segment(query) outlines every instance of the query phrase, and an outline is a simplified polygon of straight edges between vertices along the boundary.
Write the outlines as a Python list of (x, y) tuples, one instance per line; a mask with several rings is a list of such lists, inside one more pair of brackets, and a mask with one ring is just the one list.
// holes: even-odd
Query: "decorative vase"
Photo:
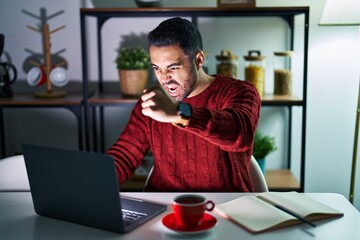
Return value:
[(264, 175), (265, 173), (265, 158), (259, 158), (261, 159), (256, 159), (260, 167), (262, 172), (263, 172)]
[(148, 82), (148, 71), (147, 69), (145, 70), (119, 70), (120, 92), (125, 96), (131, 96), (136, 97), (141, 95), (143, 91), (146, 87)]

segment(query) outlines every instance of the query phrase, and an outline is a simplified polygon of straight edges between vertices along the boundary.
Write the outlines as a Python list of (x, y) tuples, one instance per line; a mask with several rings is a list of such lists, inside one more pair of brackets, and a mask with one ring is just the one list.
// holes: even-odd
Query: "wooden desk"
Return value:
[[(161, 222), (162, 217), (172, 211), (169, 206), (168, 211), (158, 216), (137, 229), (127, 234), (123, 235), (75, 224), (39, 216), (36, 215), (33, 209), (31, 196), (29, 192), (0, 192), (0, 233), (1, 239), (11, 240), (18, 239), (26, 240), (31, 239), (139, 239), (237, 239), (259, 239), (263, 240), (272, 239), (277, 240), (282, 239), (286, 240), (290, 239), (313, 240), (319, 239), (324, 240), (335, 240), (344, 239), (349, 240), (360, 239), (360, 213), (342, 195), (329, 193), (312, 193), (306, 195), (341, 211), (344, 212), (344, 217), (337, 219), (318, 221), (316, 223), (317, 227), (313, 228), (306, 225), (302, 225), (276, 230), (271, 232), (254, 235), (214, 213), (210, 213), (217, 218), (218, 222), (214, 228), (203, 234), (192, 236), (180, 235), (167, 229)], [(170, 204), (172, 198), (181, 193), (123, 193), (125, 196), (150, 200), (167, 204)], [(200, 193), (208, 199), (213, 200), (216, 204), (231, 200), (248, 194), (244, 193)]]

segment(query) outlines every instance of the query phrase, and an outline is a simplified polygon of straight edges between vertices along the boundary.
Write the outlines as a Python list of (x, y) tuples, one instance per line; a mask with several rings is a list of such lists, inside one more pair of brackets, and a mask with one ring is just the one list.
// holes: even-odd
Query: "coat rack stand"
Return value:
[(53, 88), (50, 77), (51, 68), (61, 66), (67, 63), (65, 62), (67, 61), (63, 61), (57, 64), (52, 64), (51, 61), (51, 48), (50, 35), (66, 27), (65, 26), (65, 25), (51, 31), (49, 29), (49, 24), (44, 24), (44, 28), (42, 31), (38, 29), (28, 25), (27, 27), (32, 30), (40, 33), (43, 34), (43, 40), (45, 53), (44, 54), (45, 64), (43, 65), (39, 63), (32, 61), (28, 61), (33, 65), (37, 67), (42, 68), (43, 68), (46, 76), (46, 80), (47, 90), (45, 91), (38, 92), (34, 93), (34, 96), (40, 98), (56, 98), (63, 97), (67, 94), (66, 93), (65, 91), (54, 91)]

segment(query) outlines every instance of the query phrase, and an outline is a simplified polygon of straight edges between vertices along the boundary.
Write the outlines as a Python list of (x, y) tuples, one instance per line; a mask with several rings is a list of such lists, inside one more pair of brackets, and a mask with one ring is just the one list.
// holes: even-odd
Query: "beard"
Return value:
[[(176, 88), (177, 94), (173, 95), (170, 94), (170, 95), (173, 99), (174, 100), (178, 102), (183, 100), (187, 98), (193, 91), (198, 81), (198, 77), (196, 69), (196, 66), (193, 65), (190, 69), (187, 75), (187, 79), (185, 80), (183, 85), (182, 85), (177, 81), (173, 79), (168, 82), (167, 84), (169, 85), (176, 86)], [(169, 93), (169, 89), (167, 86), (163, 86), (167, 88), (167, 89)]]

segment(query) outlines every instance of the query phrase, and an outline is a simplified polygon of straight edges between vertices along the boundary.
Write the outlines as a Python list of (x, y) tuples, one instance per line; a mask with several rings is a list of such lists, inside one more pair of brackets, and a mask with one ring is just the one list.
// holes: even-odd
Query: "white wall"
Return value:
[[(308, 80), (308, 98), (306, 152), (306, 169), (305, 192), (336, 192), (348, 196), (353, 145), (356, 107), (360, 70), (360, 56), (359, 52), (360, 42), (357, 27), (321, 27), (317, 26), (325, 0), (312, 1), (256, 0), (258, 6), (299, 6), (306, 5), (310, 6), (310, 22)], [(68, 69), (72, 82), (81, 83), (81, 65), (79, 8), (96, 6), (100, 1), (72, 1), (18, 0), (12, 1), (0, 0), (0, 31), (6, 35), (5, 51), (11, 56), (12, 63), (18, 68), (19, 76), (14, 88), (16, 90), (35, 91), (25, 84), (26, 72), (23, 65), (25, 60), (30, 54), (23, 49), (27, 48), (41, 53), (41, 38), (38, 34), (26, 28), (26, 25), (36, 26), (39, 21), (21, 12), (23, 9), (34, 14), (39, 14), (40, 8), (45, 7), (49, 15), (64, 9), (64, 13), (49, 20), (50, 28), (66, 25), (65, 29), (52, 35), (53, 51), (59, 51), (65, 47), (66, 51), (60, 54), (68, 61)], [(236, 19), (202, 19), (199, 27), (204, 37), (204, 44), (209, 53), (210, 73), (215, 71), (215, 57), (222, 49), (229, 48), (239, 55), (239, 78), (242, 78), (243, 61), (242, 57), (248, 50), (260, 48), (263, 54), (267, 56), (267, 74), (266, 91), (271, 93), (273, 84), (271, 79), (272, 59), (272, 51), (285, 49), (284, 35), (287, 31), (282, 22), (275, 18), (268, 21), (253, 18), (240, 21)], [(5, 109), (7, 148), (8, 155), (18, 152), (23, 141), (44, 144), (52, 144), (62, 147), (77, 148), (76, 120), (67, 110), (15, 109)], [(279, 160), (284, 153), (283, 122), (284, 111), (278, 109), (270, 108), (262, 111), (262, 118), (259, 128), (267, 133), (274, 134), (279, 144), (279, 151), (270, 155), (267, 163), (269, 168), (276, 168), (285, 164)], [(109, 20), (102, 31), (106, 36), (104, 54), (105, 80), (116, 82), (117, 77), (113, 62), (121, 35), (127, 33), (117, 28), (120, 20)], [(116, 138), (128, 118), (120, 119), (121, 115), (129, 116), (129, 109), (108, 108), (107, 115), (111, 116), (106, 127), (106, 145), (109, 146)], [(216, 6), (216, 0), (179, 1), (167, 0), (166, 6)], [(159, 23), (161, 19), (150, 19), (139, 29), (130, 30), (138, 33), (149, 31)], [(251, 36), (251, 28), (268, 25), (264, 35)], [(118, 7), (136, 7), (132, 0), (115, 2)], [(225, 31), (214, 39), (212, 35), (216, 27), (216, 32)], [(91, 75), (92, 79), (96, 78), (97, 70), (93, 68)], [(240, 24), (243, 32), (233, 31)], [(357, 193), (356, 202), (360, 205), (360, 193)], [(360, 186), (360, 174), (358, 170), (357, 187)], [(91, 53), (90, 58), (93, 62), (97, 53)], [(111, 4), (115, 1), (102, 1), (102, 4)], [(230, 38), (233, 33), (236, 43)], [(293, 132), (298, 135), (300, 130)], [(8, 60), (3, 56), (1, 60)]]

